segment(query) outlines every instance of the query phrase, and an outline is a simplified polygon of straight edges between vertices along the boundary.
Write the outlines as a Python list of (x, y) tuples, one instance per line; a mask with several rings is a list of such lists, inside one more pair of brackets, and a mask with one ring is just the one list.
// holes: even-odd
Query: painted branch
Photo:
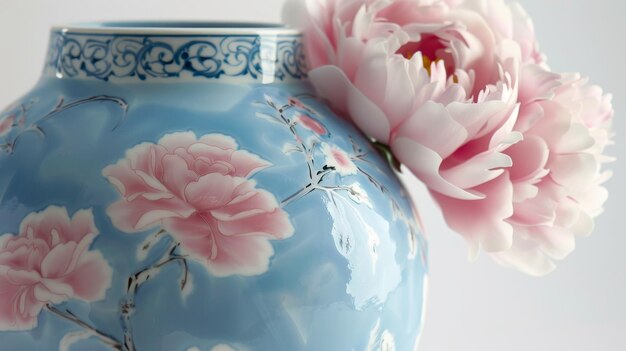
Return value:
[(181, 285), (181, 290), (187, 282), (188, 269), (186, 257), (174, 253), (180, 244), (173, 241), (168, 249), (159, 260), (150, 266), (139, 271), (132, 275), (128, 280), (126, 299), (121, 303), (121, 317), (124, 333), (124, 341), (123, 345), (125, 351), (136, 351), (137, 349), (134, 340), (132, 326), (132, 317), (136, 311), (135, 298), (137, 293), (141, 285), (158, 274), (163, 267), (173, 262), (179, 262), (183, 263), (184, 271), (183, 277)]
[(123, 113), (123, 118), (114, 126), (113, 130), (117, 129), (119, 126), (125, 119), (128, 108), (128, 105), (126, 101), (120, 98), (106, 95), (100, 95), (87, 98), (81, 99), (66, 103), (64, 99), (60, 99), (55, 108), (39, 120), (42, 121), (48, 119), (57, 114), (67, 110), (84, 104), (96, 102), (112, 102), (118, 105), (122, 109)]
[(61, 310), (50, 304), (46, 304), (46, 309), (56, 315), (66, 320), (70, 321), (79, 326), (91, 332), (96, 336), (104, 343), (110, 346), (116, 350), (122, 350), (123, 348), (122, 344), (113, 337), (103, 332), (98, 330), (94, 327), (78, 318), (78, 317), (68, 310)]

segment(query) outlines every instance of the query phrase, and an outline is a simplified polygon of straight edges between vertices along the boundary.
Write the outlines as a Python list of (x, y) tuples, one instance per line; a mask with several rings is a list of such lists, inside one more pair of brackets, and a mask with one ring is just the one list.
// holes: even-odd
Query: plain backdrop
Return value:
[[(615, 171), (615, 176), (607, 185), (611, 195), (604, 214), (597, 220), (595, 233), (589, 238), (578, 240), (575, 252), (547, 277), (533, 278), (502, 268), (483, 256), (476, 262), (468, 263), (465, 243), (460, 237), (447, 229), (437, 209), (419, 183), (411, 180), (408, 185), (417, 199), (430, 241), (430, 287), (427, 305), (427, 315), (420, 351), (626, 351), (626, 235), (623, 230), (626, 219), (626, 147), (626, 124), (624, 120), (626, 108), (626, 76), (623, 65), (626, 53), (624, 45), (626, 2), (619, 0), (520, 0), (534, 20), (538, 38), (552, 68), (557, 71), (580, 71), (614, 95), (616, 144), (608, 152), (620, 159), (609, 166)], [(24, 93), (35, 83), (42, 68), (50, 25), (77, 21), (135, 19), (175, 19), (261, 21), (279, 21), (283, 0), (186, 0), (108, 0), (104, 1), (70, 0), (0, 0), (0, 106), (4, 106)]]

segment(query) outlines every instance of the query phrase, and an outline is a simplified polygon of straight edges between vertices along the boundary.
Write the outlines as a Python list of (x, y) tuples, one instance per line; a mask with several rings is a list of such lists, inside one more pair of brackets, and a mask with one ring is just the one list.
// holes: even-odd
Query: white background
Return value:
[[(499, 267), (484, 256), (475, 263), (467, 263), (465, 245), (462, 239), (447, 229), (441, 217), (421, 186), (413, 181), (409, 184), (417, 198), (431, 243), (431, 273), (427, 317), (420, 351), (626, 351), (626, 238), (624, 227), (626, 213), (625, 148), (626, 75), (624, 71), (626, 22), (626, 2), (619, 0), (520, 0), (534, 19), (538, 37), (553, 69), (560, 71), (580, 71), (614, 94), (616, 144), (609, 152), (621, 158), (612, 166), (616, 176), (607, 184), (611, 195), (605, 213), (597, 221), (596, 231), (592, 237), (578, 241), (576, 251), (552, 274), (539, 280)], [(0, 106), (4, 106), (24, 93), (35, 83), (42, 66), (50, 25), (78, 21), (122, 19), (189, 19), (255, 21), (279, 21), (283, 0), (230, 0), (226, 1), (120, 0), (93, 1), (79, 0), (0, 0)]]

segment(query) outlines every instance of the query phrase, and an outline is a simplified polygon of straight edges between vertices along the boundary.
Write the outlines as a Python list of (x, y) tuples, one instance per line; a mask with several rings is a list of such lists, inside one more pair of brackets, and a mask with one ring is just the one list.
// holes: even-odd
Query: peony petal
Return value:
[(442, 159), (448, 157), (462, 145), (467, 139), (468, 135), (466, 129), (456, 121), (452, 117), (448, 112), (447, 108), (440, 104), (432, 102), (427, 102), (414, 113), (403, 123), (395, 134), (393, 138), (407, 138), (432, 150), (438, 154)]
[(194, 132), (190, 131), (185, 132), (179, 132), (171, 133), (164, 135), (160, 140), (159, 138), (158, 144), (162, 146), (171, 153), (180, 148), (186, 149), (192, 144), (197, 142), (197, 138)]
[(471, 243), (479, 243), (482, 248), (489, 252), (495, 252), (509, 249), (513, 239), (513, 227), (506, 221), (513, 213), (512, 198), (514, 190), (506, 173), (495, 179), (474, 189), (487, 195), (484, 199), (471, 201), (456, 199), (431, 191), (433, 197), (442, 209), (446, 221), (451, 228)]
[(31, 271), (39, 271), (41, 262), (50, 250), (50, 245), (43, 240), (30, 238), (23, 236), (15, 236), (5, 243), (6, 247), (0, 251), (0, 265), (5, 265), (14, 268), (12, 269)]
[(392, 140), (391, 148), (400, 162), (410, 169), (412, 173), (424, 182), (429, 189), (451, 197), (467, 200), (476, 200), (485, 196), (462, 189), (443, 178), (439, 172), (442, 161), (441, 156), (432, 150), (414, 141), (404, 137), (399, 137)]
[(240, 177), (249, 177), (259, 171), (268, 167), (272, 165), (271, 163), (263, 159), (259, 156), (244, 150), (237, 150), (232, 154), (230, 162), (234, 168), (234, 172), (232, 175)]
[(78, 242), (69, 242), (60, 244), (54, 247), (43, 260), (41, 264), (41, 273), (44, 278), (56, 278), (61, 276), (66, 273), (71, 263), (74, 256), (74, 253), (78, 245)]
[(224, 149), (219, 146), (209, 145), (203, 143), (197, 142), (188, 147), (187, 152), (196, 160), (203, 160), (210, 163), (224, 161), (228, 162), (230, 160), (231, 156), (235, 150), (231, 149)]
[(162, 220), (171, 217), (178, 217), (185, 218), (191, 215), (195, 210), (190, 204), (177, 198), (163, 199), (155, 201), (140, 197), (130, 201), (122, 200), (114, 203), (108, 207), (107, 213), (115, 227), (125, 232), (130, 233), (141, 232), (155, 225)]
[(556, 155), (552, 157), (547, 167), (551, 170), (551, 178), (557, 183), (568, 188), (577, 188), (584, 184), (589, 184), (593, 182), (598, 169), (598, 165), (594, 157), (588, 154), (569, 154), (565, 155)]
[(550, 152), (547, 145), (543, 139), (530, 135), (523, 140), (517, 143), (508, 148), (505, 153), (510, 156), (513, 162), (509, 171), (512, 181), (517, 182), (521, 182), (534, 179), (538, 176), (545, 174), (545, 169)]
[(446, 110), (451, 118), (459, 124), (465, 129), (469, 139), (477, 139), (492, 132), (501, 125), (505, 118), (509, 118), (513, 112), (513, 107), (509, 107), (507, 103), (502, 101), (488, 101), (480, 103), (470, 103), (454, 102), (446, 106)]
[[(164, 147), (160, 145), (156, 145), (152, 143), (145, 142), (137, 145), (127, 151), (125, 157), (128, 161), (131, 169), (137, 173), (144, 181), (148, 181), (148, 185), (152, 186), (154, 185), (150, 183), (151, 179), (158, 178), (157, 174), (158, 173), (158, 167), (163, 156), (166, 155), (168, 150)], [(157, 182), (155, 189), (160, 189), (161, 187)]]
[(513, 216), (508, 220), (512, 223), (522, 226), (550, 226), (554, 225), (556, 218), (557, 200), (551, 199), (544, 194), (540, 189), (538, 195), (532, 198), (522, 202), (514, 204), (515, 212)]
[(185, 197), (189, 203), (191, 205), (198, 210), (202, 211), (214, 209), (218, 209), (226, 205), (233, 197), (233, 193), (236, 187), (246, 181), (245, 178), (234, 177), (217, 173), (210, 173), (199, 178), (198, 181), (190, 183), (185, 190)]
[(543, 139), (550, 148), (552, 148), (559, 144), (563, 136), (569, 131), (571, 124), (571, 113), (561, 105), (550, 101), (542, 101), (540, 105), (543, 112), (540, 119), (534, 123), (533, 127), (526, 132), (525, 135), (534, 135)]
[(185, 219), (173, 218), (165, 219), (163, 226), (181, 245), (182, 250), (200, 261), (203, 261), (215, 256), (218, 248), (215, 244), (216, 226), (216, 222), (210, 214), (205, 214), (196, 213)]
[(552, 272), (557, 267), (549, 258), (545, 256), (534, 242), (524, 239), (524, 235), (514, 234), (513, 246), (508, 250), (503, 252), (491, 253), (492, 258), (501, 265), (512, 268), (533, 276), (544, 276)]
[[(4, 249), (6, 248), (10, 241), (16, 237), (15, 235), (10, 233), (5, 233), (7, 234), (0, 235), (0, 252)], [(1, 265), (1, 261), (0, 263)]]
[[(73, 291), (71, 287), (67, 285), (63, 284), (56, 284), (54, 283), (44, 284), (47, 283), (45, 280), (40, 284), (35, 285), (33, 289), (32, 287), (34, 299), (40, 303), (46, 303), (59, 304), (66, 301), (73, 295)], [(47, 287), (52, 286), (52, 290)]]
[[(12, 267), (9, 267), (5, 274), (5, 278), (11, 283), (17, 285), (30, 286), (39, 283), (42, 279), (41, 275), (37, 271), (33, 271), (19, 270)], [(8, 267), (7, 265), (2, 267)]]
[(363, 58), (364, 54), (365, 46), (361, 39), (354, 38), (342, 38), (340, 50), (337, 53), (336, 66), (340, 67), (349, 79), (353, 80), (355, 77), (359, 66), (357, 63)]
[(279, 208), (270, 211), (241, 218), (235, 218), (228, 220), (218, 220), (217, 224), (220, 233), (226, 236), (257, 236), (265, 238), (278, 239), (285, 239), (293, 235), (294, 229), (286, 212)]
[(576, 222), (569, 226), (567, 229), (571, 231), (573, 235), (586, 237), (590, 235), (594, 231), (595, 224), (591, 216), (584, 211), (580, 211)]
[(544, 112), (543, 108), (540, 103), (531, 103), (533, 104), (523, 105), (519, 112), (515, 127), (514, 128), (515, 130), (525, 134), (531, 129), (544, 117)]
[(163, 174), (161, 180), (162, 184), (169, 190), (162, 193), (170, 193), (180, 198), (185, 198), (185, 189), (189, 183), (197, 181), (198, 175), (193, 171), (189, 169), (186, 161), (178, 156), (174, 155), (165, 155), (162, 161), (163, 167)]
[(561, 154), (580, 152), (588, 149), (595, 145), (595, 141), (591, 134), (591, 132), (585, 125), (574, 123), (561, 139), (558, 144), (554, 145), (553, 151)]
[(384, 111), (387, 106), (385, 102), (386, 86), (390, 83), (388, 75), (387, 67), (389, 56), (387, 52), (388, 48), (384, 39), (378, 39), (374, 42), (371, 42), (365, 49), (358, 63), (356, 73), (352, 83), (368, 100), (372, 102)]
[(270, 263), (270, 259), (273, 255), (274, 251), (272, 246), (267, 239), (260, 237), (253, 236), (249, 237), (239, 237), (235, 238), (226, 236), (217, 236), (217, 245), (219, 249), (216, 257), (212, 260), (203, 262), (209, 272), (218, 277), (223, 277), (233, 275), (253, 276), (261, 274), (267, 271)]
[(469, 189), (485, 183), (498, 177), (505, 171), (504, 169), (513, 165), (511, 158), (507, 155), (490, 150), (477, 155), (454, 167), (440, 171), (441, 176), (451, 183), (463, 189)]
[(137, 194), (154, 191), (155, 189), (149, 186), (131, 167), (130, 162), (126, 159), (121, 159), (117, 164), (108, 166), (103, 169), (102, 173), (112, 185), (114, 185), (120, 194), (125, 197), (129, 197)]
[(223, 134), (213, 133), (215, 134), (209, 134), (202, 136), (199, 140), (199, 142), (203, 143), (210, 146), (214, 146), (220, 148), (224, 150), (236, 150), (238, 147), (238, 145), (234, 138)]
[(75, 212), (71, 219), (71, 235), (63, 235), (63, 233), (59, 233), (62, 242), (65, 238), (65, 240), (71, 240), (79, 242), (91, 234), (98, 235), (99, 231), (96, 227), (92, 208), (87, 209), (82, 209)]
[(514, 190), (513, 203), (520, 203), (533, 198), (537, 196), (539, 192), (538, 187), (532, 184), (526, 183), (513, 183)]
[(218, 220), (223, 221), (236, 220), (256, 215), (267, 212), (270, 212), (279, 207), (277, 200), (272, 194), (264, 190), (253, 190), (251, 195), (245, 194), (247, 198), (243, 201), (231, 202), (218, 209), (211, 211), (212, 216)]
[[(417, 70), (415, 67), (417, 63), (407, 60), (395, 54), (392, 58), (388, 59), (386, 63), (387, 77), (388, 81), (384, 84), (372, 80), (369, 84), (376, 85), (386, 86), (386, 90), (384, 94), (384, 99), (382, 105), (388, 119), (392, 130), (396, 129), (401, 123), (411, 116), (414, 103), (414, 92), (416, 88), (413, 84), (412, 80)], [(422, 67), (420, 62), (418, 67)]]
[(535, 101), (542, 100), (550, 100), (555, 94), (556, 88), (560, 86), (560, 75), (552, 72), (540, 65), (534, 64), (527, 64), (522, 66), (520, 78), (519, 96), (518, 99), (522, 104), (529, 104)]
[(519, 105), (515, 105), (510, 115), (505, 119), (503, 124), (494, 132), (489, 141), (489, 148), (491, 149), (504, 150), (517, 143), (524, 139), (524, 135), (517, 131), (512, 131), (516, 123), (519, 112)]
[(370, 100), (353, 85), (339, 68), (332, 66), (323, 66), (309, 71), (309, 78), (315, 87), (319, 96), (328, 100), (335, 109), (350, 116), (355, 124), (367, 135), (383, 143), (388, 143), (391, 127), (385, 115), (380, 108)]
[(554, 259), (561, 260), (567, 257), (575, 248), (575, 237), (570, 231), (564, 228), (556, 227), (540, 226), (538, 227), (534, 227), (529, 234), (529, 238), (538, 242), (541, 248), (542, 252)]
[[(37, 318), (39, 313), (43, 307), (43, 304), (37, 302), (33, 294), (29, 291), (28, 287), (11, 282), (8, 278), (8, 272), (11, 268), (4, 266), (0, 266), (0, 331), (10, 331), (31, 330), (37, 326)], [(25, 309), (28, 303), (28, 313)]]
[[(187, 219), (168, 219), (163, 226), (181, 243), (181, 248), (195, 259), (204, 264), (207, 270), (213, 275), (222, 277), (236, 274), (249, 276), (263, 273), (268, 270), (269, 259), (273, 254), (273, 249), (267, 237), (255, 235), (243, 236), (225, 236), (217, 229), (215, 220), (211, 217), (197, 214)], [(256, 224), (260, 225), (276, 223), (276, 218), (257, 218)], [(250, 233), (256, 228), (247, 228), (243, 230)], [(293, 228), (289, 226), (289, 235), (293, 232)], [(281, 230), (276, 225), (274, 229)], [(270, 238), (277, 238), (273, 234)], [(284, 238), (288, 236), (282, 233)]]
[[(160, 193), (169, 192), (170, 190), (164, 185), (160, 179), (148, 173), (144, 172), (140, 170), (135, 170), (134, 172), (150, 187), (155, 190), (152, 191), (158, 193)], [(162, 168), (162, 165), (158, 166)]]
[(111, 286), (113, 271), (111, 267), (99, 251), (89, 251), (83, 253), (80, 257), (74, 269), (64, 276), (59, 278), (58, 282), (72, 287), (74, 293), (73, 297), (88, 302), (92, 302), (104, 299), (107, 289)]
[[(38, 212), (33, 212), (27, 215), (22, 221), (20, 225), (20, 235), (25, 236), (36, 238), (45, 241), (49, 247), (53, 247), (53, 241), (62, 239), (64, 243), (73, 238), (67, 238), (64, 236), (72, 233), (70, 226), (70, 219), (66, 208), (57, 206), (48, 206), (44, 211)], [(58, 236), (63, 234), (63, 237)]]

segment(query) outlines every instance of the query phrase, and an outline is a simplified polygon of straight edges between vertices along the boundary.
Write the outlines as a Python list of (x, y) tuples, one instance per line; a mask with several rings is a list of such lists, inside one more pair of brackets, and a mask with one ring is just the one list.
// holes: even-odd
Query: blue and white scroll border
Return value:
[(50, 46), (43, 75), (67, 79), (95, 79), (103, 81), (121, 82), (164, 81), (215, 80), (237, 83), (261, 83), (286, 82), (306, 78), (306, 66), (301, 35), (249, 34), (218, 35), (214, 34), (194, 34), (174, 35), (82, 33), (69, 33), (62, 31), (53, 31), (50, 38)]

